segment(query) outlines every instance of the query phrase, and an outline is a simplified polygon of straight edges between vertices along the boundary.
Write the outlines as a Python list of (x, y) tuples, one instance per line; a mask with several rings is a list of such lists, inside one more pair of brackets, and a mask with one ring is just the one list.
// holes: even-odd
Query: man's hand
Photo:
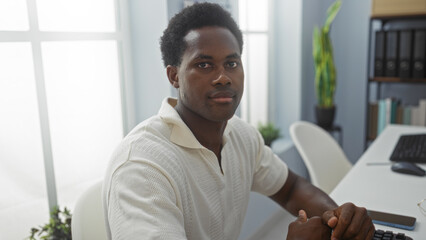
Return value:
[(374, 234), (375, 229), (371, 219), (368, 215), (366, 209), (355, 206), (353, 203), (346, 203), (333, 210), (327, 211), (321, 216), (323, 220), (329, 227), (333, 228), (333, 232), (331, 238), (333, 240), (337, 239), (341, 240), (346, 239), (372, 239)]
[(287, 240), (321, 240), (319, 239), (329, 240), (331, 235), (331, 228), (324, 224), (320, 217), (313, 217), (308, 220), (307, 215), (304, 210), (299, 210), (299, 214), (297, 219), (289, 225), (288, 230)]

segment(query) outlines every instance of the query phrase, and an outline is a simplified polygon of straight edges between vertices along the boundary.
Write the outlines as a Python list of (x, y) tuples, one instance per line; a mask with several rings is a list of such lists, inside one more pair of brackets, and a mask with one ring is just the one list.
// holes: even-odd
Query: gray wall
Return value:
[(369, 20), (371, 5), (370, 1), (343, 1), (343, 3), (339, 18), (337, 18), (333, 29), (332, 38), (335, 44), (335, 49), (336, 66), (339, 70), (338, 77), (339, 85), (336, 95), (336, 101), (340, 114), (337, 115), (336, 121), (343, 127), (344, 139), (344, 151), (352, 162), (355, 162), (362, 154), (364, 150), (364, 144), (366, 123), (365, 119), (366, 107), (367, 62)]
[[(343, 148), (351, 162), (355, 162), (362, 154), (364, 149), (366, 99), (368, 37), (369, 19), (371, 8), (371, 0), (364, 1), (343, 1), (341, 9), (331, 27), (331, 37), (334, 48), (334, 54), (337, 73), (337, 87), (335, 101), (337, 108), (335, 123), (342, 126), (343, 132)], [(313, 109), (316, 103), (314, 88), (314, 72), (312, 56), (312, 33), (314, 25), (322, 25), (324, 21), (326, 10), (333, 1), (329, 0), (304, 0), (303, 15), (303, 67), (302, 94), (303, 98), (302, 103), (302, 119), (315, 122), (314, 111)]]
[(156, 114), (161, 105), (163, 98), (170, 95), (170, 84), (168, 81), (165, 69), (162, 63), (159, 45), (159, 40), (163, 31), (167, 25), (167, 7), (166, 0), (147, 1), (133, 0), (129, 0), (130, 26), (131, 36), (133, 69), (134, 83), (135, 109), (136, 124)]
[(302, 1), (288, 1), (272, 0), (272, 16), (271, 23), (272, 31), (271, 38), (270, 77), (270, 100), (269, 119), (277, 125), (281, 130), (283, 138), (290, 138), (289, 133), (289, 126), (295, 121), (301, 119), (302, 97), (301, 83), (302, 75), (301, 73), (303, 68), (302, 61)]

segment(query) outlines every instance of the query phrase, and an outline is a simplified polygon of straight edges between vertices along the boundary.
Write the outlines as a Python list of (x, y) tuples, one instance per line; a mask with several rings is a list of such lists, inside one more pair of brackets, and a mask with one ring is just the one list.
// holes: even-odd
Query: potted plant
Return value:
[(264, 125), (263, 124), (259, 124), (258, 126), (258, 129), (262, 136), (266, 145), (270, 147), (273, 141), (280, 137), (280, 129), (275, 127), (276, 126), (272, 123), (268, 123)]
[(71, 233), (71, 215), (70, 211), (66, 208), (62, 211), (58, 207), (54, 207), (53, 211), (51, 213), (50, 222), (38, 228), (31, 228), (31, 234), (28, 240), (37, 240), (36, 235), (39, 239), (52, 240), (72, 240)]
[(334, 95), (336, 87), (336, 71), (333, 58), (333, 48), (329, 34), (330, 30), (330, 26), (338, 12), (341, 6), (341, 0), (336, 0), (328, 9), (325, 23), (321, 28), (315, 27), (313, 34), (313, 55), (315, 70), (315, 86), (318, 103), (315, 108), (316, 116), (318, 125), (324, 128), (330, 128), (333, 124), (336, 107), (334, 103)]

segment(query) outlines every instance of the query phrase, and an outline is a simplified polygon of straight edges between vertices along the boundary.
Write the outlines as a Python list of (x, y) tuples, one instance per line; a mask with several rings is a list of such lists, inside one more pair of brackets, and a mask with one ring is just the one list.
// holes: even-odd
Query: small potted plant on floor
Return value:
[(50, 222), (38, 228), (32, 228), (30, 237), (27, 239), (30, 240), (44, 239), (47, 240), (72, 240), (71, 233), (71, 213), (66, 207), (62, 212), (59, 207), (55, 207), (51, 213)]
[(334, 103), (334, 97), (336, 86), (336, 71), (333, 58), (333, 48), (329, 34), (330, 30), (330, 26), (338, 12), (341, 5), (341, 0), (337, 0), (327, 9), (327, 17), (324, 24), (321, 28), (315, 27), (313, 34), (313, 56), (315, 68), (315, 86), (318, 103), (315, 108), (316, 116), (318, 125), (326, 129), (330, 128), (333, 124), (336, 107)]
[(270, 147), (273, 141), (280, 137), (280, 129), (276, 127), (275, 126), (273, 123), (269, 123), (265, 124), (259, 124), (258, 129), (262, 136), (266, 145)]

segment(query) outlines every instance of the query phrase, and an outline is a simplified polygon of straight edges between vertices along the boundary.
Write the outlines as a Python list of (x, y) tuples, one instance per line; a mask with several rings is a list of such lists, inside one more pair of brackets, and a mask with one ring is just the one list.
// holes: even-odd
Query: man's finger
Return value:
[(365, 239), (365, 235), (367, 235), (369, 229), (372, 221), (368, 221), (367, 209), (363, 208), (358, 208), (354, 213), (354, 215), (353, 215), (350, 223), (343, 236), (343, 238), (351, 239), (356, 236), (362, 235), (363, 237), (361, 238)]
[(375, 232), (375, 228), (373, 224), (371, 224), (371, 226), (367, 234), (366, 240), (367, 239), (373, 239), (374, 234)]
[(331, 228), (337, 227), (336, 226), (338, 222), (338, 219), (334, 212), (334, 211), (329, 210), (331, 211), (327, 211), (322, 215), (322, 219), (323, 223), (327, 225)]
[(332, 240), (334, 238), (338, 239), (342, 239), (342, 238), (348, 227), (351, 223), (352, 222), (352, 218), (354, 215), (354, 208), (352, 207), (345, 207), (340, 213), (338, 217), (338, 221), (337, 224), (333, 230), (332, 236)]
[[(371, 219), (367, 216), (363, 221), (362, 226), (359, 230), (357, 234), (353, 234), (351, 235), (355, 237), (347, 237), (347, 239), (368, 239), (372, 239), (374, 234), (375, 229)], [(347, 235), (345, 234), (344, 238), (346, 238)], [(348, 232), (347, 230), (346, 232)]]
[(305, 211), (303, 210), (299, 210), (298, 215), (298, 219), (296, 220), (301, 222), (303, 222), (301, 223), (307, 222), (307, 215)]

